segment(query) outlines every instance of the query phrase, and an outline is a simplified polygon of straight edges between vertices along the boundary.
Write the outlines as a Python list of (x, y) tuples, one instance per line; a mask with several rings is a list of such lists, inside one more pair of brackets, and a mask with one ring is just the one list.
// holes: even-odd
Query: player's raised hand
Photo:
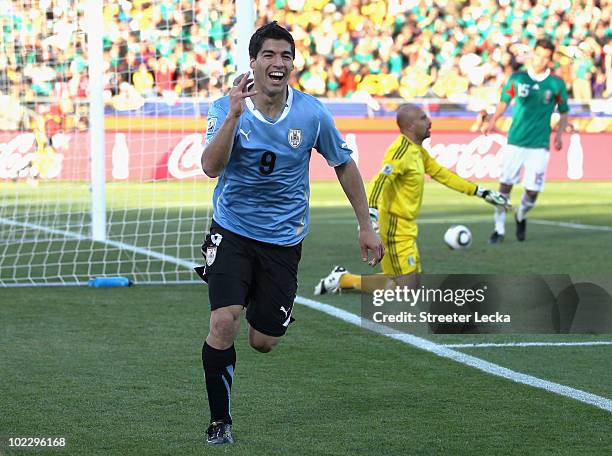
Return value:
[[(369, 266), (374, 266), (380, 262), (384, 255), (384, 247), (378, 235), (371, 229), (360, 230), (359, 233), (359, 240), (362, 258), (363, 262), (368, 262)], [(369, 252), (372, 251), (372, 258), (369, 258)]]
[(253, 96), (258, 93), (256, 90), (248, 91), (247, 86), (252, 80), (247, 77), (248, 73), (240, 75), (234, 82), (234, 85), (229, 94), (230, 102), (228, 115), (231, 115), (235, 117), (240, 117), (245, 108), (245, 98)]
[(500, 208), (508, 212), (512, 210), (512, 206), (510, 201), (503, 195), (501, 193), (478, 186), (477, 188), (476, 195), (484, 199), (488, 203)]

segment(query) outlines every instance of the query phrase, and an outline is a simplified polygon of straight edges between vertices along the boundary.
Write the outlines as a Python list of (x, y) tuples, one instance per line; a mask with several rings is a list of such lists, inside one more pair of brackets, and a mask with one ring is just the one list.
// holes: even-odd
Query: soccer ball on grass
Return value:
[(466, 226), (462, 225), (452, 225), (446, 232), (444, 236), (444, 241), (451, 249), (456, 250), (467, 249), (471, 245), (472, 239), (472, 235), (470, 230)]

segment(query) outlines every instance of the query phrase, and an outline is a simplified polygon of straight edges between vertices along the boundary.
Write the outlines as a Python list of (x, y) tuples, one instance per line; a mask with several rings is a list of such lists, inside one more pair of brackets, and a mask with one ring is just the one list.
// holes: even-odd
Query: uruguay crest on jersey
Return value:
[(221, 234), (215, 233), (208, 236), (203, 247), (205, 247), (205, 252), (204, 252), (206, 260), (206, 265), (211, 266), (214, 262), (216, 258), (217, 249), (221, 242), (223, 237)]
[(302, 130), (300, 129), (289, 129), (288, 135), (288, 139), (290, 146), (294, 148), (298, 148), (302, 141)]
[(216, 246), (211, 246), (206, 248), (206, 254), (205, 252), (206, 260), (206, 264), (207, 266), (211, 266), (214, 262), (216, 258), (217, 248)]

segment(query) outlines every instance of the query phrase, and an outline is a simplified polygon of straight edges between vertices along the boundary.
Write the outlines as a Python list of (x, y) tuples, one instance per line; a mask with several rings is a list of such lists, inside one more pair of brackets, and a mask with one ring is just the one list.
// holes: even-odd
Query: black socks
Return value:
[(232, 420), (230, 412), (231, 396), (231, 389), (236, 361), (236, 354), (234, 345), (224, 350), (215, 349), (204, 342), (202, 350), (202, 358), (211, 417), (211, 421), (222, 421), (227, 424), (231, 424)]

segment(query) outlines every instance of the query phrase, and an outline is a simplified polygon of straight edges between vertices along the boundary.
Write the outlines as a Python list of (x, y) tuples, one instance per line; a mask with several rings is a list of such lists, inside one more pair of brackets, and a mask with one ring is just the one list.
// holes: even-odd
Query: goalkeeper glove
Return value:
[(509, 200), (499, 192), (491, 190), (479, 186), (477, 187), (476, 196), (483, 198), (487, 202), (506, 211), (512, 211), (512, 206)]
[(378, 210), (375, 208), (369, 208), (369, 213), (372, 226), (373, 229), (376, 234), (379, 234), (380, 229), (379, 226), (379, 222), (378, 224), (379, 217)]

